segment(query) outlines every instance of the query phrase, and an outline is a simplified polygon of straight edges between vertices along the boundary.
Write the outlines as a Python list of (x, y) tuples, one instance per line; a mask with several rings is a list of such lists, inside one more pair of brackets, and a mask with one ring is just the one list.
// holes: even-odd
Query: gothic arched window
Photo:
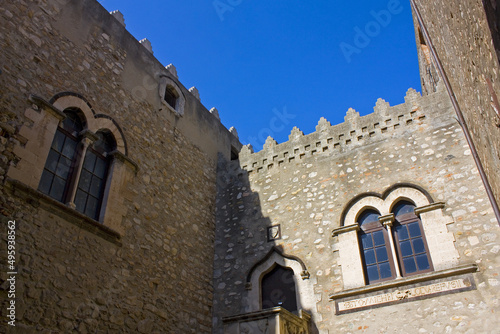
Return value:
[(40, 181), (38, 190), (54, 199), (67, 205), (95, 220), (99, 220), (106, 185), (106, 181), (111, 160), (110, 153), (116, 149), (116, 142), (111, 132), (99, 131), (95, 134), (85, 129), (85, 118), (80, 110), (76, 108), (68, 108), (64, 110), (66, 116), (56, 131)]
[(74, 174), (81, 149), (80, 144), (81, 139), (80, 134), (84, 127), (84, 123), (77, 109), (68, 108), (64, 111), (66, 117), (56, 131), (41, 178), (38, 189), (43, 193), (63, 203), (67, 202), (70, 195), (70, 188), (73, 180)]
[(96, 220), (98, 220), (104, 193), (105, 186), (110, 162), (110, 158), (109, 153), (115, 149), (116, 145), (113, 136), (101, 131), (97, 133), (98, 139), (87, 150), (80, 176), (74, 202), (76, 206), (76, 210)]
[(388, 234), (385, 228), (378, 220), (380, 213), (372, 209), (367, 209), (360, 214), (358, 218), (360, 229), (359, 237), (365, 275), (366, 283), (369, 284), (394, 278), (394, 266), (390, 250), (391, 248)]
[(394, 207), (392, 211), (394, 215), (395, 219), (393, 227), (393, 231), (402, 275), (406, 276), (429, 271), (433, 269), (421, 222), (417, 215), (414, 214), (415, 205), (407, 201), (399, 201)]

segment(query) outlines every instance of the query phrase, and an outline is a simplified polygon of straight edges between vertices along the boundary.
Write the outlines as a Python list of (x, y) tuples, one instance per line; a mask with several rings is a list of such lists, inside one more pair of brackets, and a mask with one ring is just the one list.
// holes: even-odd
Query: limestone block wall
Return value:
[[(255, 311), (255, 306), (260, 307), (259, 280), (273, 262), (294, 269), (299, 308), (312, 314), (313, 332), (328, 333), (363, 331), (388, 333), (441, 332), (490, 332), (498, 326), (498, 320), (490, 315), (498, 308), (499, 230), (461, 129), (455, 119), (450, 101), (443, 89), (424, 98), (410, 88), (403, 105), (391, 106), (383, 100), (378, 100), (373, 113), (362, 117), (352, 109), (347, 112), (344, 123), (332, 126), (324, 119), (320, 120), (315, 132), (305, 136), (298, 128), (293, 129), (288, 142), (278, 144), (269, 137), (262, 151), (254, 153), (246, 146), (242, 148), (239, 161), (219, 166), (225, 172), (218, 184), (216, 246), (214, 284), (214, 331), (221, 334), (224, 317)], [(426, 228), (433, 250), (440, 249), (433, 256), (439, 267), (436, 272), (449, 268), (478, 265), (480, 271), (472, 275), (478, 290), (438, 296), (406, 303), (367, 309), (338, 315), (329, 297), (359, 286), (363, 284), (362, 274), (348, 276), (358, 267), (359, 256), (355, 231), (346, 226), (342, 234), (331, 235), (342, 227), (348, 210), (357, 196), (368, 193), (377, 199), (397, 184), (410, 184), (426, 192), (435, 205), (421, 207), (421, 217), (429, 223)], [(281, 238), (269, 241), (268, 227), (280, 225)], [(437, 240), (443, 240), (441, 250)]]
[[(239, 141), (180, 82), (172, 66), (166, 68), (111, 15), (95, 1), (36, 0), (4, 2), (0, 9), (0, 109), (0, 216), (2, 224), (0, 252), (6, 254), (6, 221), (15, 219), (17, 226), (16, 328), (9, 327), (1, 320), (0, 332), (25, 333), (53, 332), (210, 333), (212, 324), (212, 282), (215, 229), (216, 170), (218, 160), (229, 160), (232, 147), (238, 149)], [(62, 114), (61, 96), (87, 110), (87, 126), (94, 132), (103, 126), (114, 129), (118, 147), (114, 162), (122, 167), (113, 169), (105, 205), (106, 214), (101, 222), (92, 221), (63, 204), (50, 201), (36, 190), (54, 133)], [(161, 101), (159, 86), (162, 78), (167, 78), (183, 96), (184, 107), (182, 117)], [(6, 264), (2, 261), (0, 277), (1, 318), (5, 319), (7, 301)]]
[[(465, 1), (432, 1), (416, 0), (415, 2), (423, 18), (424, 23), (449, 80), (471, 133), (472, 138), (496, 198), (497, 203), (500, 203), (500, 182), (498, 170), (500, 169), (500, 143), (498, 139), (500, 132), (500, 107), (498, 103), (499, 99), (500, 83), (499, 72), (500, 68), (499, 61), (500, 49), (499, 45), (498, 14), (498, 4), (494, 1), (469, 0)], [(421, 43), (417, 41), (417, 46), (421, 55)], [(421, 61), (421, 73), (424, 78), (425, 74)], [(418, 23), (415, 23), (418, 41)]]

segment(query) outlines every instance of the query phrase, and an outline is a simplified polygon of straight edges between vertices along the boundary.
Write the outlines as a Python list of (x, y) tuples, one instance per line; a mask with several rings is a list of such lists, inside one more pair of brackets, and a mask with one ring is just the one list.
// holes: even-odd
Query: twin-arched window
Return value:
[(377, 210), (369, 208), (362, 211), (358, 217), (358, 223), (360, 227), (359, 237), (366, 283), (370, 284), (403, 276), (408, 276), (433, 270), (431, 260), (420, 220), (414, 211), (415, 205), (409, 201), (403, 200), (396, 203), (393, 208), (389, 219), (383, 223), (379, 219), (381, 215)]
[(95, 134), (85, 131), (86, 123), (81, 111), (76, 108), (68, 108), (64, 110), (66, 116), (56, 131), (40, 181), (38, 189), (59, 202), (66, 203), (73, 207), (78, 211), (98, 221), (101, 208), (111, 158), (109, 153), (116, 149), (116, 142), (111, 132), (99, 131)]

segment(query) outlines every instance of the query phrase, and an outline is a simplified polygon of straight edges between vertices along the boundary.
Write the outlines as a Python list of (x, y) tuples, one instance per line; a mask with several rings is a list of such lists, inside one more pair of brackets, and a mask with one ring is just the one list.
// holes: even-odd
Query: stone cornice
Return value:
[(340, 234), (341, 234), (353, 231), (359, 231), (360, 228), (358, 224), (351, 224), (353, 225), (344, 226), (333, 230), (332, 232), (332, 236), (334, 237)]
[(139, 166), (131, 159), (127, 156), (121, 152), (117, 150), (110, 152), (109, 155), (118, 160), (124, 163), (133, 169), (133, 170), (136, 175), (139, 170)]
[(31, 93), (28, 99), (28, 100), (39, 107), (44, 109), (60, 120), (64, 120), (67, 116), (61, 111), (55, 107), (50, 103), (42, 98), (36, 95), (32, 94)]
[(419, 214), (423, 213), (440, 209), (442, 209), (445, 207), (445, 203), (443, 202), (438, 202), (415, 208), (414, 211), (416, 215), (421, 215)]
[(6, 188), (10, 190), (14, 195), (24, 200), (29, 204), (37, 208), (39, 207), (62, 218), (66, 221), (115, 244), (121, 247), (121, 235), (116, 231), (95, 220), (90, 218), (68, 206), (30, 187), (19, 181), (7, 178), (6, 183)]
[(361, 287), (338, 292), (330, 295), (328, 299), (333, 300), (340, 299), (346, 297), (355, 296), (391, 288), (413, 284), (437, 279), (469, 273), (473, 273), (478, 271), (478, 265), (471, 263), (444, 270), (417, 275), (389, 281), (377, 284), (369, 285)]

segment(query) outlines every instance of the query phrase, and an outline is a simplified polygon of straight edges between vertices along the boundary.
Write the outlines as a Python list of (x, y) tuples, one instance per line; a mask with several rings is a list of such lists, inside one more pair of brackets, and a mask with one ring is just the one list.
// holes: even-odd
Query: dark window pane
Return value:
[(373, 247), (373, 243), (371, 234), (362, 234), (361, 237), (362, 244), (363, 248), (371, 248)]
[(54, 177), (51, 190), (50, 191), (49, 196), (50, 196), (58, 201), (62, 201), (64, 193), (66, 182), (66, 181), (58, 177)]
[(425, 253), (425, 248), (423, 240), (420, 236), (419, 238), (413, 239), (412, 242), (413, 243), (413, 247), (415, 254), (424, 253)]
[(429, 262), (426, 254), (422, 254), (417, 256), (416, 255), (416, 259), (419, 271), (420, 270), (426, 270), (430, 268)]
[(72, 160), (74, 157), (76, 152), (77, 146), (77, 142), (72, 139), (68, 137), (67, 137), (63, 148), (62, 150), (62, 154), (68, 158)]
[(97, 219), (97, 215), (98, 203), (97, 199), (91, 196), (89, 196), (87, 200), (87, 205), (85, 210), (85, 214), (91, 218), (96, 219)]
[(49, 152), (49, 153), (45, 166), (46, 170), (47, 169), (50, 171), (55, 173), (57, 166), (59, 160), (60, 154), (55, 151), (52, 148)]
[(81, 176), (80, 175), (79, 185), (78, 187), (82, 190), (86, 192), (89, 192), (90, 187), (90, 183), (92, 176), (89, 172), (84, 169), (82, 169)]
[(84, 162), (83, 167), (83, 168), (89, 170), (87, 171), (93, 172), (96, 159), (96, 155), (93, 153), (89, 151), (87, 151)]
[(83, 123), (80, 117), (77, 115), (78, 109), (69, 108), (69, 109), (64, 110), (66, 117), (63, 121), (62, 127), (66, 130), (71, 133), (75, 132), (78, 133), (83, 130)]
[(409, 240), (407, 241), (400, 242), (401, 253), (403, 257), (410, 256), (414, 253), (413, 252), (410, 241)]
[(95, 165), (94, 174), (98, 176), (103, 179), (105, 177), (106, 169), (106, 161), (103, 159), (99, 158), (98, 157)]
[(403, 259), (404, 267), (407, 274), (412, 273), (417, 271), (416, 265), (413, 257), (410, 257)]
[(380, 247), (376, 248), (377, 261), (379, 262), (388, 261), (388, 256), (386, 247), (384, 246), (385, 247)]
[(385, 242), (384, 235), (383, 231), (378, 231), (371, 233), (373, 234), (374, 244), (376, 246), (385, 245)]
[(168, 87), (167, 87), (165, 91), (165, 95), (164, 99), (171, 107), (175, 109), (176, 105), (177, 97), (174, 93), (172, 88)]
[(365, 263), (368, 265), (376, 263), (375, 253), (373, 249), (369, 249), (364, 251)]
[(45, 194), (49, 194), (50, 190), (50, 189), (54, 175), (46, 170), (44, 170), (42, 174), (41, 179), (38, 190)]
[(410, 235), (413, 239), (413, 237), (421, 236), (421, 232), (420, 227), (418, 221), (417, 222), (413, 222), (408, 224), (407, 223)]
[(57, 130), (52, 144), (52, 149), (53, 147), (56, 151), (61, 152), (63, 147), (66, 136), (66, 135), (59, 130)]
[(100, 198), (101, 192), (102, 180), (95, 176), (93, 176), (91, 182), (90, 189), (89, 193), (93, 196), (97, 198)]
[(373, 266), (368, 266), (367, 269), (368, 282), (371, 283), (369, 282), (375, 281), (379, 279), (378, 268), (377, 270), (377, 265), (371, 265)]
[(400, 241), (405, 240), (409, 238), (408, 231), (406, 225), (397, 225), (395, 229), (397, 234), (398, 238)]
[(285, 268), (278, 265), (262, 278), (261, 290), (262, 304), (263, 309), (277, 306), (281, 306), (289, 311), (293, 312), (297, 310), (295, 282), (293, 278), (293, 270), (289, 268)]
[(68, 177), (70, 169), (71, 162), (72, 161), (62, 156), (61, 157), (57, 166), (56, 173), (56, 175), (66, 180)]
[(379, 264), (380, 271), (380, 275), (382, 279), (385, 278), (391, 277), (392, 275), (391, 268), (389, 262), (386, 262)]
[(75, 199), (76, 210), (82, 213), (84, 213), (87, 198), (87, 194), (83, 192), (80, 190), (78, 190), (76, 194)]

